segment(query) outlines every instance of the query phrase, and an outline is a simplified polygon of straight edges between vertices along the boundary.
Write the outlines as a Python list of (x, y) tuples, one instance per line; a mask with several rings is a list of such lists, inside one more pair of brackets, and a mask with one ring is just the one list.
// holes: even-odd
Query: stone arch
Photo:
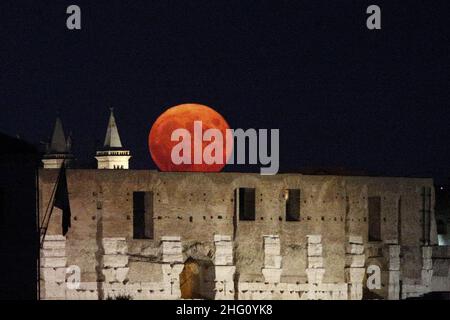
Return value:
[(185, 261), (183, 270), (180, 274), (180, 283), (181, 299), (214, 299), (214, 289), (215, 269), (211, 260), (201, 260), (190, 257)]

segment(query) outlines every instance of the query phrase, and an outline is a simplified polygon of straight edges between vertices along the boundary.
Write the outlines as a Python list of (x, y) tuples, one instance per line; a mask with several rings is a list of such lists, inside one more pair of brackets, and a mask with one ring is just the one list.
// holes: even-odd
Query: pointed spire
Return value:
[(110, 115), (106, 134), (104, 144), (102, 149), (96, 152), (97, 166), (98, 169), (129, 169), (129, 159), (131, 158), (130, 151), (123, 148), (117, 127), (113, 111), (113, 108), (110, 108)]
[(122, 148), (122, 145), (115, 119), (113, 109), (111, 106), (110, 111), (110, 115), (106, 134), (104, 142), (104, 149), (115, 148)]
[(53, 169), (60, 168), (63, 164), (68, 167), (72, 165), (73, 155), (70, 153), (71, 149), (71, 136), (66, 140), (61, 119), (58, 111), (55, 124), (51, 138), (49, 143), (46, 143), (46, 153), (43, 158), (42, 161), (45, 169)]
[(70, 132), (67, 138), (66, 143), (66, 148), (67, 152), (71, 153), (69, 152), (71, 152), (72, 144), (72, 132)]
[(51, 140), (48, 149), (47, 153), (57, 154), (60, 153), (66, 153), (67, 151), (67, 145), (65, 136), (61, 119), (60, 118), (58, 114), (55, 124)]

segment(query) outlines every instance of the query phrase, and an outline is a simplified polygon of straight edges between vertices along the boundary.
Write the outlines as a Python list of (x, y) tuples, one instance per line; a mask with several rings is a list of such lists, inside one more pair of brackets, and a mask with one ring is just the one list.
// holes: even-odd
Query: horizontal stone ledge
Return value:
[(227, 245), (225, 246), (216, 246), (215, 250), (216, 254), (215, 252), (216, 255), (225, 254), (231, 254), (233, 253), (233, 249), (231, 245)]
[(181, 237), (179, 236), (162, 236), (161, 239), (161, 241), (166, 242), (179, 242), (181, 241)]
[(347, 241), (348, 243), (357, 244), (363, 244), (363, 238), (362, 236), (350, 235), (351, 236), (347, 236)]
[(67, 259), (64, 257), (44, 257), (46, 258), (41, 258), (41, 259), (40, 263), (41, 267), (55, 267), (53, 268), (62, 267), (66, 267), (66, 265)]
[(65, 239), (64, 241), (44, 241), (42, 247), (44, 249), (65, 249), (66, 245)]
[(130, 258), (126, 255), (104, 255), (103, 258), (103, 265), (106, 267), (123, 267), (127, 266), (129, 259)]
[(164, 253), (162, 259), (163, 262), (168, 263), (183, 263), (183, 256), (180, 252), (180, 254), (168, 254)]
[(40, 254), (41, 258), (48, 257), (64, 257), (66, 256), (66, 252), (65, 248), (52, 248), (50, 249), (41, 249)]
[[(45, 237), (44, 241), (65, 241), (66, 239), (66, 237), (62, 235), (52, 235), (46, 234)], [(41, 238), (42, 240), (42, 237)]]
[(271, 244), (279, 244), (280, 242), (280, 237), (277, 235), (263, 235), (264, 243)]
[(217, 242), (231, 242), (231, 236), (227, 235), (214, 235), (214, 241)]

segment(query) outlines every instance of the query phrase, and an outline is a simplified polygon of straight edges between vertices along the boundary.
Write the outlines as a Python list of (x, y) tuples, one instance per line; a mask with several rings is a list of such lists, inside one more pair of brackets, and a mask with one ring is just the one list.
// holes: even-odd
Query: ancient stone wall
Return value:
[[(65, 237), (65, 266), (76, 265), (81, 269), (81, 289), (65, 293), (67, 298), (110, 298), (128, 294), (135, 299), (180, 298), (179, 276), (188, 258), (211, 264), (210, 273), (202, 278), (204, 294), (218, 299), (249, 298), (298, 299), (362, 299), (364, 271), (369, 263), (378, 263), (383, 271), (383, 284), (386, 289), (377, 292), (384, 298), (396, 296), (402, 271), (408, 278), (428, 282), (427, 264), (422, 261), (421, 191), (424, 186), (433, 187), (431, 179), (352, 177), (322, 176), (305, 176), (297, 174), (282, 174), (274, 176), (261, 176), (257, 174), (217, 173), (161, 173), (153, 171), (113, 170), (68, 170), (67, 175), (71, 213), (71, 226)], [(133, 192), (151, 192), (153, 196), (153, 239), (133, 239)], [(235, 215), (236, 208), (235, 189), (244, 187), (255, 188), (255, 221), (239, 221)], [(368, 239), (368, 197), (381, 197), (381, 240), (375, 244)], [(41, 212), (45, 211), (57, 174), (57, 170), (42, 170), (40, 174), (40, 196)], [(286, 189), (300, 189), (300, 221), (287, 221), (285, 214), (286, 200), (284, 196)], [(395, 266), (396, 260), (384, 247), (395, 245), (414, 249), (402, 259), (400, 270)], [(61, 212), (54, 210), (47, 235), (61, 235)], [(435, 222), (431, 220), (430, 246), (436, 243)], [(409, 284), (406, 280), (404, 292), (409, 292)]]

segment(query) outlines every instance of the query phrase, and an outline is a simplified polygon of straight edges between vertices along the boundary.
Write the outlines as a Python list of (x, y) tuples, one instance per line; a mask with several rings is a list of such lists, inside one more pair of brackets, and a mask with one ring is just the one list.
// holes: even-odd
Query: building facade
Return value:
[(437, 235), (434, 211), (435, 195), (432, 179), (288, 174), (269, 176), (246, 173), (169, 173), (146, 170), (103, 170), (100, 159), (98, 169), (41, 169), (39, 175), (39, 201), (41, 214), (53, 201), (56, 183), (64, 173), (70, 211), (53, 208), (48, 223), (41, 217), (41, 226), (45, 225), (45, 236), (42, 240), (40, 272), (40, 294), (42, 299), (112, 299), (122, 297), (133, 299), (324, 299), (355, 300), (369, 298), (396, 300), (420, 296), (432, 291), (450, 291), (449, 261), (450, 247), (437, 247)]

